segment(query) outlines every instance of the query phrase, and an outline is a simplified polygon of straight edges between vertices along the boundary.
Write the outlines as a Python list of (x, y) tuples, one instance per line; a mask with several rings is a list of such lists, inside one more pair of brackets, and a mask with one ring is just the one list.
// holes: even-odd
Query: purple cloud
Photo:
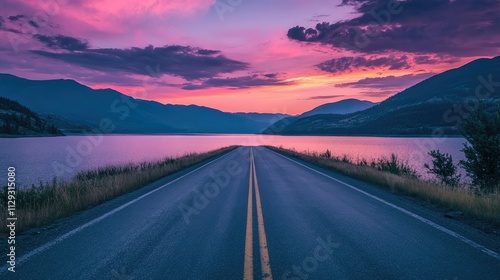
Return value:
[(54, 44), (61, 48), (72, 49), (72, 51), (56, 52), (52, 52), (41, 50), (35, 50), (31, 52), (44, 57), (62, 61), (71, 64), (94, 70), (103, 71), (118, 71), (123, 73), (156, 76), (164, 74), (181, 77), (189, 81), (205, 78), (212, 78), (224, 73), (231, 73), (240, 70), (244, 70), (248, 68), (249, 64), (227, 58), (219, 53), (221, 51), (200, 49), (195, 47), (174, 45), (170, 46), (160, 47), (149, 46), (144, 48), (139, 48), (135, 47), (127, 49), (104, 48), (98, 49), (87, 49), (86, 44), (79, 41), (75, 41), (68, 37), (64, 37), (60, 39), (50, 37), (50, 38), (39, 40), (49, 45)]
[(352, 5), (359, 15), (353, 19), (331, 23), (325, 22), (319, 23), (313, 28), (297, 26), (289, 29), (288, 36), (292, 40), (308, 42), (316, 42), (330, 45), (336, 48), (349, 49), (366, 53), (379, 53), (387, 51), (399, 51), (420, 54), (432, 53), (463, 57), (497, 53), (500, 48), (500, 5), (500, 1), (494, 0), (430, 0), (426, 1), (418, 0), (395, 1), (381, 0), (344, 0), (342, 5)]
[(317, 96), (312, 96), (301, 100), (320, 100), (331, 99), (336, 98), (343, 97), (346, 95), (321, 95)]
[(422, 73), (420, 74), (411, 74), (395, 77), (397, 76), (392, 76), (369, 78), (365, 78), (355, 82), (346, 83), (338, 84), (335, 86), (343, 88), (347, 87), (354, 88), (364, 88), (387, 89), (400, 89), (408, 87), (416, 84), (436, 74), (433, 73)]
[(89, 45), (88, 42), (72, 37), (63, 35), (51, 36), (37, 34), (32, 37), (47, 46), (47, 47), (57, 49), (61, 49), (75, 51), (80, 51), (88, 49)]
[(363, 57), (344, 57), (332, 59), (321, 63), (317, 65), (318, 68), (326, 72), (335, 73), (352, 72), (353, 70), (362, 68), (373, 69), (383, 67), (387, 67), (392, 70), (406, 69), (410, 67), (409, 61), (407, 56), (404, 55), (399, 57), (395, 56), (377, 57), (371, 57), (367, 58)]
[(231, 88), (247, 88), (261, 86), (276, 86), (289, 85), (293, 82), (287, 82), (281, 79), (277, 78), (277, 74), (254, 74), (252, 75), (238, 77), (224, 78), (212, 78), (206, 79), (198, 83), (188, 83), (183, 85), (182, 88), (188, 90), (194, 90), (210, 88), (218, 87)]
[(418, 65), (423, 64), (432, 65), (441, 63), (445, 62), (446, 63), (454, 63), (459, 61), (460, 60), (456, 57), (445, 55), (417, 55), (413, 57), (413, 59), (414, 63)]

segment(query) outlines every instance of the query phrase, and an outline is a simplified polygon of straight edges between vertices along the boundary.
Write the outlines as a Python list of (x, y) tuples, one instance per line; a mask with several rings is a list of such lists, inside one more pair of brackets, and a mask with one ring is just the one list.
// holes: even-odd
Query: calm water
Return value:
[(323, 152), (328, 149), (335, 155), (341, 156), (346, 155), (354, 159), (362, 158), (371, 159), (389, 155), (393, 153), (406, 160), (423, 175), (426, 175), (422, 164), (430, 162), (427, 152), (432, 149), (438, 149), (451, 154), (456, 162), (464, 158), (460, 150), (465, 140), (461, 138), (395, 138), (373, 137), (297, 136), (243, 135), (163, 135), (159, 136), (139, 135), (114, 135), (110, 136), (74, 136), (43, 138), (0, 138), (0, 185), (4, 185), (8, 166), (16, 166), (18, 183), (24, 187), (42, 181), (50, 181), (53, 177), (70, 178), (77, 172), (103, 166), (155, 160), (170, 156), (176, 156), (191, 152), (202, 152), (229, 145), (269, 145), (282, 146), (286, 148), (294, 148), (300, 151), (305, 150)]

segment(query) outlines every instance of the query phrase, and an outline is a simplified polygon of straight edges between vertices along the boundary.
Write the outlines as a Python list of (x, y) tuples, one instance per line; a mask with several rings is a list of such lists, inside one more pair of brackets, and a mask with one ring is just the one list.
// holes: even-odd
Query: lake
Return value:
[(428, 178), (423, 165), (430, 162), (430, 158), (427, 154), (429, 150), (436, 149), (451, 154), (455, 162), (465, 158), (460, 150), (465, 142), (464, 138), (410, 138), (388, 137), (306, 136), (241, 135), (91, 135), (87, 136), (39, 137), (19, 138), (0, 138), (0, 186), (6, 183), (7, 167), (12, 166), (16, 167), (17, 179), (19, 186), (30, 186), (41, 181), (49, 181), (55, 177), (69, 179), (78, 172), (104, 166), (157, 160), (169, 156), (177, 156), (192, 152), (202, 152), (230, 145), (267, 145), (282, 146), (286, 148), (294, 148), (299, 151), (311, 151), (323, 152), (329, 149), (335, 155), (347, 155), (355, 160), (359, 158), (373, 159), (385, 156), (389, 157), (393, 153), (406, 161), (422, 175)]

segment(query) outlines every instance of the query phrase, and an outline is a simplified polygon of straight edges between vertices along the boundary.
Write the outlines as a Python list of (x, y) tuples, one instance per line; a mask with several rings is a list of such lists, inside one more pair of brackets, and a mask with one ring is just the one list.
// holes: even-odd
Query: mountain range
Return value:
[[(471, 108), (480, 101), (486, 104), (486, 110), (493, 110), (500, 102), (500, 67), (500, 57), (475, 60), (461, 67), (438, 74), (407, 89), (378, 104), (367, 101), (348, 99), (322, 105), (297, 116), (267, 113), (230, 113), (202, 106), (162, 104), (158, 102), (133, 98), (112, 89), (92, 89), (73, 80), (60, 79), (56, 80), (30, 80), (7, 74), (0, 74), (0, 96), (16, 102), (32, 111), (45, 123), (53, 125), (65, 134), (89, 132), (147, 134), (180, 133), (260, 133), (292, 135), (404, 135), (431, 134), (437, 130), (445, 134), (459, 134), (461, 122)], [(103, 125), (108, 130), (102, 131)]]
[(108, 124), (112, 129), (111, 133), (143, 133), (147, 134), (166, 133), (259, 133), (275, 121), (287, 116), (282, 114), (233, 114), (206, 107), (193, 105), (180, 105), (162, 104), (157, 102), (133, 98), (111, 89), (93, 89), (78, 83), (73, 80), (46, 80), (40, 81), (24, 79), (8, 74), (0, 74), (0, 96), (16, 101), (27, 107), (46, 118), (50, 118), (66, 133), (98, 132), (102, 123)]
[(269, 127), (264, 133), (291, 135), (423, 135), (440, 134), (455, 135), (460, 134), (460, 127), (463, 120), (479, 103), (483, 103), (485, 110), (493, 111), (500, 103), (500, 56), (489, 59), (485, 58), (475, 60), (458, 68), (435, 75), (391, 97), (377, 105), (361, 111), (345, 115), (335, 114), (319, 114), (292, 119), (288, 118), (280, 121)]

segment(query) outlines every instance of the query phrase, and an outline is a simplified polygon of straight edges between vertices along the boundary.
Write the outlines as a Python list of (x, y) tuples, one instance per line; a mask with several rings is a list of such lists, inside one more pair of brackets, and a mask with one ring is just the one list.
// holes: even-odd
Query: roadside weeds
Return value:
[(385, 171), (381, 171), (370, 166), (356, 164), (329, 157), (316, 156), (282, 148), (265, 146), (275, 152), (313, 164), (319, 167), (334, 171), (347, 176), (369, 183), (388, 189), (392, 192), (406, 195), (452, 210), (463, 212), (466, 216), (486, 222), (491, 223), (495, 226), (500, 226), (500, 196), (497, 194), (477, 194), (471, 190), (459, 188), (454, 188), (431, 181), (423, 180), (417, 177), (412, 176), (398, 175)]

